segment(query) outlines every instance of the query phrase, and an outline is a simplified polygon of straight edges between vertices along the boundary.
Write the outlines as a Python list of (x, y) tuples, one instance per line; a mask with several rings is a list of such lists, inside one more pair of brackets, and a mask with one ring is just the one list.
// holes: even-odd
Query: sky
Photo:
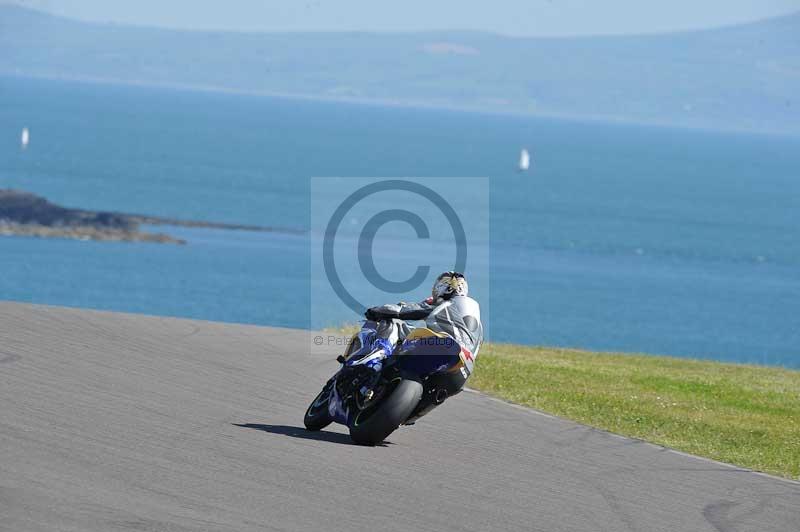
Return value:
[(473, 0), (136, 0), (0, 0), (4, 3), (23, 5), (82, 20), (189, 29), (213, 29), (247, 31), (286, 31), (317, 30), (338, 31), (361, 30), (381, 32), (460, 29), (486, 31), (517, 36), (550, 36), (655, 33), (724, 26), (800, 11), (800, 0), (672, 0), (668, 2), (651, 0), (501, 0), (479, 2)]

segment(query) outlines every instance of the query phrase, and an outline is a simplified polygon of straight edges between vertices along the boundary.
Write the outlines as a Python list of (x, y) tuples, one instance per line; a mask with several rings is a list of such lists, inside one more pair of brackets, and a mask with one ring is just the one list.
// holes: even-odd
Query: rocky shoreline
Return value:
[(21, 236), (41, 238), (56, 238), (80, 240), (131, 242), (146, 242), (180, 244), (186, 244), (185, 240), (176, 238), (163, 233), (151, 233), (109, 228), (100, 228), (87, 225), (79, 226), (65, 226), (59, 227), (28, 223), (22, 224), (0, 219), (0, 236)]
[(186, 244), (185, 240), (173, 237), (164, 233), (153, 233), (140, 230), (141, 225), (164, 225), (235, 230), (301, 233), (301, 231), (285, 230), (259, 226), (198, 221), (192, 221), (135, 214), (77, 209), (63, 207), (52, 203), (42, 197), (28, 192), (9, 189), (0, 189), (0, 236), (18, 236), (83, 240), (129, 242), (145, 242), (175, 244)]

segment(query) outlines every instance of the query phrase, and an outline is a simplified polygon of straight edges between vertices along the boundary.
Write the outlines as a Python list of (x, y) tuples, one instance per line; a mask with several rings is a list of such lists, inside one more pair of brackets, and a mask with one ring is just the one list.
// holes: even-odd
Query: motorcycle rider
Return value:
[(465, 364), (462, 371), (436, 375), (436, 387), (444, 391), (444, 397), (440, 396), (424, 398), (407, 423), (412, 424), (415, 420), (429, 412), (446, 398), (460, 392), (472, 371), (483, 339), (483, 329), (481, 321), (479, 304), (468, 295), (468, 284), (464, 274), (453, 271), (448, 271), (439, 275), (435, 280), (430, 297), (419, 303), (404, 303), (390, 304), (369, 308), (365, 313), (368, 322), (365, 326), (374, 327), (383, 340), (381, 348), (389, 354), (397, 346), (414, 330), (406, 321), (411, 320), (424, 320), (425, 327), (440, 337), (450, 338), (461, 348), (461, 357)]

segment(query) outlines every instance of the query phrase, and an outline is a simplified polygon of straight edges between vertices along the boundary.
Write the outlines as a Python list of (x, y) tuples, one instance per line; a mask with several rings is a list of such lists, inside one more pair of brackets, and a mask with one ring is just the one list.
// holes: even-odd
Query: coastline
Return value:
[(148, 242), (152, 243), (185, 245), (187, 242), (164, 233), (151, 233), (131, 230), (84, 225), (56, 227), (33, 223), (18, 223), (0, 219), (0, 236), (13, 236), (43, 238), (57, 238), (86, 241), (88, 240), (118, 242)]
[(303, 231), (250, 225), (176, 219), (144, 215), (105, 211), (93, 211), (64, 207), (53, 203), (42, 197), (25, 191), (10, 189), (0, 189), (0, 236), (12, 236), (122, 242), (142, 242), (185, 245), (186, 241), (164, 233), (153, 233), (140, 230), (141, 225), (170, 226), (178, 226), (196, 228), (209, 228), (242, 231), (301, 233)]
[(536, 111), (515, 109), (489, 108), (478, 105), (437, 103), (401, 98), (354, 97), (234, 88), (216, 85), (130, 80), (102, 77), (48, 75), (0, 70), (0, 77), (39, 81), (48, 81), (141, 88), (254, 97), (272, 98), (280, 100), (352, 105), (357, 106), (464, 113), (481, 116), (494, 116), (555, 121), (577, 124), (666, 129), (682, 132), (743, 136), (754, 136), (795, 140), (800, 139), (800, 132), (790, 130), (737, 127), (717, 127), (666, 121), (633, 119), (611, 114), (583, 115), (543, 110)]

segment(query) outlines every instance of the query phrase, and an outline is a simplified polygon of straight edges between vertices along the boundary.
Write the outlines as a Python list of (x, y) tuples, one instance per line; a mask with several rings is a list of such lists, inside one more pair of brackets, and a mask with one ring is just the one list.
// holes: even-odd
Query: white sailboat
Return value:
[(520, 154), (519, 165), (519, 171), (527, 171), (530, 166), (530, 155), (527, 149), (522, 149)]
[(28, 129), (27, 127), (22, 129), (21, 136), (21, 146), (24, 150), (28, 145), (30, 140), (30, 134)]

